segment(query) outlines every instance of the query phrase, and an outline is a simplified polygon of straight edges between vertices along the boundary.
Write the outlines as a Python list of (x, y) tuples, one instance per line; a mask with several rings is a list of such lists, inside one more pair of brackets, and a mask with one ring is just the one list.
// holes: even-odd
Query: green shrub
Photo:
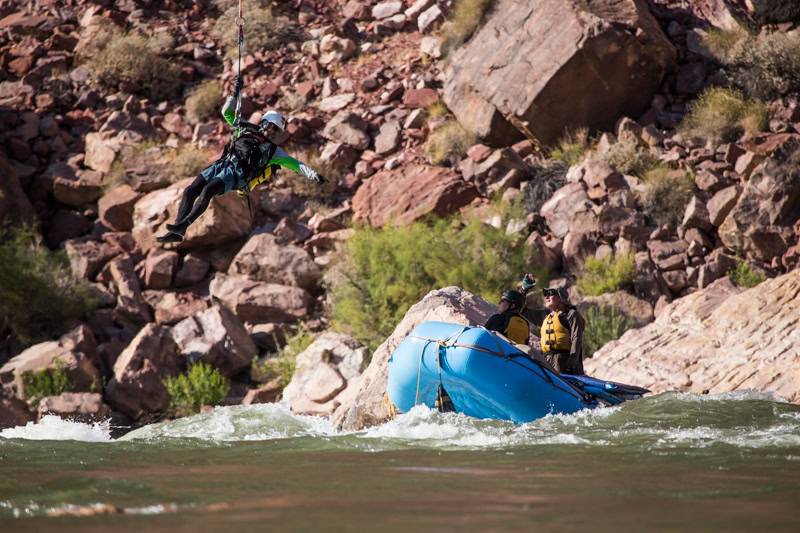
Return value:
[(9, 334), (24, 343), (28, 343), (58, 335), (70, 327), (72, 321), (83, 316), (95, 307), (97, 301), (91, 294), (88, 284), (73, 275), (65, 252), (51, 252), (42, 243), (40, 237), (32, 227), (17, 227), (0, 231), (0, 336), (4, 337)]
[(744, 31), (730, 31), (726, 32), (710, 32), (704, 42), (715, 58), (720, 64), (727, 83), (730, 87), (742, 91), (745, 96), (752, 99), (769, 100), (791, 93), (800, 91), (800, 56), (797, 52), (800, 47), (800, 35), (795, 32), (789, 33), (777, 32), (773, 33), (751, 34)]
[(737, 261), (736, 267), (728, 272), (729, 277), (739, 286), (747, 288), (751, 288), (756, 286), (763, 282), (766, 278), (761, 274), (753, 270), (747, 262), (741, 261)]
[(23, 392), (25, 400), (32, 406), (37, 406), (42, 398), (49, 396), (58, 396), (65, 392), (69, 392), (73, 390), (73, 385), (68, 378), (66, 370), (66, 366), (59, 358), (55, 358), (55, 368), (43, 368), (22, 374)]
[(278, 385), (282, 391), (290, 383), (296, 368), (296, 357), (308, 348), (315, 341), (315, 336), (302, 326), (296, 334), (288, 338), (285, 346), (279, 348), (274, 356), (261, 359), (254, 357), (251, 366), (251, 377), (258, 382), (267, 383), (279, 377)]
[(333, 325), (336, 329), (348, 332), (373, 350), (389, 336), (411, 306), (421, 300), (429, 291), (452, 285), (458, 286), (496, 303), (503, 291), (517, 285), (523, 272), (532, 271), (538, 278), (547, 279), (547, 271), (525, 262), (533, 252), (515, 237), (475, 220), (463, 228), (456, 219), (437, 219), (428, 223), (418, 222), (405, 227), (388, 226), (382, 229), (358, 228), (345, 249), (342, 278), (335, 281), (331, 292)]
[(618, 338), (632, 326), (632, 320), (623, 314), (617, 312), (614, 306), (609, 307), (603, 306), (600, 307), (590, 306), (586, 312), (586, 326), (584, 331), (583, 346), (584, 354), (586, 358), (592, 357), (595, 352), (607, 343)]
[(761, 131), (766, 127), (768, 116), (766, 107), (762, 102), (755, 100), (746, 100), (740, 92), (734, 90), (721, 88), (711, 88), (703, 92), (692, 106), (680, 127), (681, 134), (717, 144), (734, 141), (744, 134), (752, 135)]
[(481, 23), (485, 14), (489, 11), (495, 0), (458, 0), (452, 11), (448, 22), (443, 26), (441, 34), (442, 44), (442, 50), (448, 55), (469, 39)]
[(567, 131), (563, 137), (558, 141), (558, 145), (551, 152), (550, 157), (564, 163), (569, 167), (582, 161), (584, 157), (592, 148), (592, 144), (587, 128), (579, 128), (581, 129)]
[(149, 38), (133, 33), (123, 35), (117, 31), (104, 30), (94, 37), (86, 53), (88, 57), (87, 66), (92, 73), (93, 79), (106, 89), (114, 91), (118, 89), (119, 84), (124, 82), (132, 86), (137, 92), (145, 95), (154, 101), (161, 101), (177, 95), (180, 88), (179, 69), (174, 62), (158, 55), (167, 47), (169, 35), (162, 33)]
[(593, 158), (607, 161), (613, 167), (622, 174), (635, 176), (639, 177), (658, 164), (659, 159), (647, 149), (640, 146), (634, 141), (620, 141), (611, 145), (607, 151), (603, 153), (595, 152)]
[(682, 221), (686, 207), (695, 192), (695, 184), (691, 175), (685, 172), (679, 177), (674, 177), (672, 169), (663, 165), (658, 165), (645, 173), (642, 179), (643, 184), (636, 193), (642, 211), (652, 223), (657, 226), (667, 225), (676, 226)]
[(192, 123), (205, 122), (212, 118), (215, 118), (219, 110), (220, 102), (223, 98), (222, 87), (221, 83), (216, 80), (205, 80), (186, 100), (186, 104), (187, 116)]
[(430, 134), (426, 142), (424, 151), (430, 162), (435, 165), (451, 164), (453, 158), (461, 158), (466, 154), (466, 150), (477, 142), (477, 136), (465, 128), (457, 120), (450, 120)]
[(203, 405), (219, 405), (226, 397), (230, 389), (230, 381), (219, 374), (219, 370), (202, 361), (190, 363), (187, 373), (174, 377), (167, 378), (164, 382), (170, 397), (170, 407), (175, 408), (179, 415), (184, 415), (197, 413)]
[[(247, 5), (245, 12), (245, 38), (243, 46), (243, 56), (260, 52), (267, 48), (274, 49), (285, 43), (299, 40), (301, 33), (297, 25), (288, 17), (278, 14), (268, 2), (257, 2), (256, 5)], [(227, 7), (230, 2), (216, 2), (224, 14), (217, 20), (211, 32), (212, 38), (222, 42), (228, 58), (236, 60), (238, 56), (238, 30), (234, 23), (238, 15), (238, 4)]]
[(598, 296), (605, 293), (623, 289), (632, 285), (635, 272), (635, 263), (633, 253), (625, 254), (608, 255), (600, 259), (590, 256), (585, 262), (581, 276), (577, 279), (577, 285), (581, 293), (590, 296)]

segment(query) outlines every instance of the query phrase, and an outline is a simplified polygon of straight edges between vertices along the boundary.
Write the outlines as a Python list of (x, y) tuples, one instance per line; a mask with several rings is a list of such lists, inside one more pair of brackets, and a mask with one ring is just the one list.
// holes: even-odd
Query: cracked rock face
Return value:
[(800, 402), (800, 340), (800, 330), (797, 326), (800, 313), (800, 269), (767, 281), (751, 289), (743, 290), (724, 276), (704, 289), (675, 301), (662, 311), (654, 322), (642, 328), (629, 330), (619, 340), (610, 342), (584, 362), (586, 373), (597, 378), (632, 383), (648, 388), (655, 393), (674, 390), (698, 392), (707, 389), (712, 393), (749, 389), (771, 392), (794, 403)]
[(591, 2), (554, 2), (539, 0), (514, 1), (502, 0), (491, 12), (484, 26), (455, 53), (445, 75), (444, 100), (460, 122), (491, 144), (505, 145), (526, 136), (535, 138), (544, 144), (551, 144), (559, 138), (567, 128), (585, 127), (611, 130), (619, 116), (639, 116), (648, 106), (664, 75), (675, 63), (675, 51), (642, 0), (606, 0)]

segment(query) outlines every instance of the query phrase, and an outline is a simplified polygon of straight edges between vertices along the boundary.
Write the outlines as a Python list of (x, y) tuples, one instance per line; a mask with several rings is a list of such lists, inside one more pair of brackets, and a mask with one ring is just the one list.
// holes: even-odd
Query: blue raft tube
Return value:
[(615, 405), (630, 399), (637, 399), (649, 391), (643, 388), (595, 379), (590, 377), (559, 374), (546, 364), (537, 361), (521, 351), (503, 337), (483, 328), (431, 321), (422, 323), (407, 335), (394, 351), (389, 361), (387, 396), (399, 413), (407, 412), (418, 404), (435, 408), (437, 392), (441, 383), (449, 396), (456, 411), (476, 418), (507, 420), (516, 423), (530, 422), (550, 414), (566, 414), (601, 405)]

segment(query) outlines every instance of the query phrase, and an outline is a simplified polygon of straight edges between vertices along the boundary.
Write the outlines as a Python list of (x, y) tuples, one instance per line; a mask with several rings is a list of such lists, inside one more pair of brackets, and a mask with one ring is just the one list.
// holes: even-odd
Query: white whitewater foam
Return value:
[(0, 432), (0, 437), (34, 440), (69, 440), (89, 442), (111, 442), (109, 425), (107, 421), (91, 424), (68, 421), (53, 415), (44, 415), (39, 423), (30, 422), (26, 425), (6, 429)]
[(246, 406), (233, 406), (219, 407), (209, 412), (182, 418), (166, 423), (154, 424), (135, 430), (123, 436), (120, 440), (175, 438), (192, 438), (216, 442), (255, 441), (310, 436), (327, 436), (336, 434), (332, 424), (327, 420), (317, 417), (292, 414), (286, 404), (261, 404)]

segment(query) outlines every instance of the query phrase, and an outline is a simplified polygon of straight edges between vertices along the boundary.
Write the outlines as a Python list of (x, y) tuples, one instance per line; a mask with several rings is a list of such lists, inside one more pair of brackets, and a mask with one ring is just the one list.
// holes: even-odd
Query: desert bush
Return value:
[(753, 270), (751, 266), (747, 262), (741, 261), (737, 261), (736, 267), (732, 269), (728, 272), (729, 277), (739, 286), (747, 288), (751, 288), (756, 286), (763, 282), (766, 278), (761, 274)]
[(567, 184), (566, 176), (569, 166), (560, 160), (554, 159), (546, 160), (542, 165), (533, 168), (529, 180), (524, 185), (522, 189), (522, 203), (524, 214), (532, 213), (539, 214), (544, 203), (548, 201), (556, 191)]
[(212, 118), (214, 118), (219, 111), (221, 101), (223, 97), (222, 86), (220, 82), (216, 80), (206, 80), (187, 98), (186, 103), (187, 117), (191, 123), (205, 122)]
[(172, 155), (172, 159), (170, 163), (170, 175), (173, 182), (177, 182), (184, 178), (196, 176), (210, 164), (209, 158), (210, 156), (209, 151), (190, 143), (187, 143), (180, 146)]
[(716, 144), (734, 141), (744, 134), (752, 135), (761, 131), (766, 127), (768, 116), (766, 106), (758, 100), (748, 100), (738, 91), (721, 88), (711, 88), (702, 93), (692, 106), (690, 111), (681, 124), (680, 130), (683, 135), (696, 138)]
[(431, 290), (456, 285), (496, 303), (504, 290), (517, 285), (522, 273), (532, 270), (540, 279), (547, 279), (547, 271), (525, 261), (533, 252), (515, 237), (475, 219), (466, 227), (454, 218), (417, 222), (405, 227), (386, 226), (383, 230), (366, 227), (357, 228), (344, 251), (342, 277), (333, 284), (331, 292), (333, 326), (356, 337), (373, 351), (391, 333), (410, 307)]
[(146, 37), (133, 33), (125, 34), (112, 30), (104, 30), (92, 39), (92, 44), (86, 51), (86, 64), (96, 82), (108, 90), (117, 90), (120, 83), (126, 83), (154, 101), (161, 101), (176, 95), (180, 89), (179, 68), (173, 63), (160, 55), (168, 46), (169, 35), (162, 32), (153, 37)]
[(580, 128), (576, 130), (568, 130), (558, 142), (557, 146), (551, 150), (550, 157), (564, 163), (569, 167), (582, 161), (584, 157), (592, 148), (592, 144), (587, 128)]
[[(299, 40), (302, 34), (297, 24), (288, 17), (278, 13), (269, 2), (260, 1), (253, 5), (248, 6), (245, 15), (245, 39), (243, 47), (243, 55), (260, 52), (267, 48), (274, 49), (285, 43)], [(233, 22), (238, 15), (238, 3), (228, 6), (229, 2), (218, 2), (218, 5), (223, 12), (222, 16), (216, 22), (211, 32), (212, 37), (221, 42), (226, 52), (227, 57), (234, 59), (238, 58), (238, 30)]]
[(690, 174), (686, 173), (676, 178), (672, 173), (672, 169), (663, 165), (658, 165), (645, 173), (642, 179), (642, 185), (635, 191), (642, 211), (655, 226), (667, 225), (676, 226), (682, 221), (686, 206), (691, 199), (695, 191), (694, 180)]
[(55, 364), (54, 368), (42, 368), (38, 370), (23, 373), (21, 377), (22, 378), (24, 398), (30, 406), (37, 406), (42, 398), (49, 396), (58, 396), (65, 392), (69, 392), (73, 390), (73, 385), (67, 375), (66, 366), (60, 359), (56, 357), (54, 362)]
[(596, 152), (591, 156), (595, 159), (605, 160), (620, 173), (640, 177), (652, 168), (658, 164), (658, 158), (647, 149), (642, 147), (634, 141), (618, 141), (610, 146), (605, 153)]
[(727, 85), (742, 92), (749, 99), (769, 100), (794, 92), (800, 92), (800, 56), (797, 52), (800, 48), (800, 36), (797, 32), (787, 33), (778, 32), (754, 35), (743, 31), (710, 32), (704, 42), (721, 66)]
[(267, 383), (279, 377), (278, 384), (281, 390), (290, 383), (296, 368), (296, 357), (308, 348), (315, 341), (315, 336), (308, 330), (301, 326), (296, 334), (287, 338), (286, 344), (282, 347), (278, 348), (277, 353), (269, 357), (259, 359), (254, 356), (251, 366), (251, 376), (258, 382)]
[(230, 380), (219, 374), (219, 370), (202, 361), (191, 363), (187, 372), (176, 377), (170, 377), (163, 381), (170, 397), (170, 407), (176, 409), (179, 415), (185, 415), (197, 413), (203, 405), (219, 405), (226, 397), (230, 389)]
[(610, 254), (600, 259), (590, 256), (584, 264), (583, 271), (577, 281), (577, 285), (582, 294), (590, 296), (598, 296), (606, 293), (631, 287), (635, 273), (635, 263), (633, 253), (628, 254)]
[(78, 279), (73, 275), (65, 252), (52, 252), (45, 247), (35, 229), (31, 227), (15, 227), (0, 231), (0, 298), (0, 338), (10, 335), (14, 338), (26, 343), (51, 337), (68, 329), (72, 321), (83, 316), (95, 307), (96, 302), (86, 282)]
[(621, 313), (617, 312), (616, 308), (612, 306), (609, 307), (603, 306), (598, 307), (592, 306), (586, 310), (586, 326), (584, 331), (583, 344), (583, 351), (586, 358), (592, 357), (595, 352), (610, 341), (620, 338), (624, 332), (631, 328), (633, 320)]
[(466, 154), (466, 150), (477, 142), (477, 136), (465, 128), (457, 120), (450, 120), (429, 134), (424, 150), (427, 157), (430, 162), (435, 165), (446, 165), (451, 163), (454, 158), (460, 159)]
[(469, 39), (481, 23), (485, 15), (493, 5), (494, 0), (458, 0), (453, 9), (449, 19), (442, 29), (441, 34), (443, 52), (448, 55)]

